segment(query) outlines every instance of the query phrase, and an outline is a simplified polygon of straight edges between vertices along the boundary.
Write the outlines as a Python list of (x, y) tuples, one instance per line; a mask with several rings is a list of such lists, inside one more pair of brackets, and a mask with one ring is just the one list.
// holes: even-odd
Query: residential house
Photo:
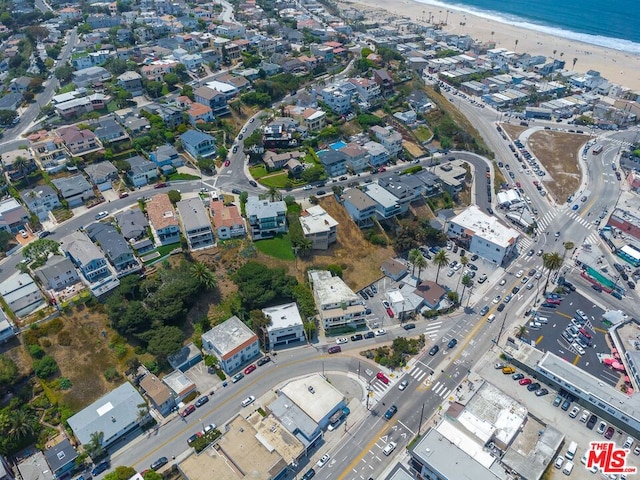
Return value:
[(118, 85), (128, 92), (130, 92), (133, 96), (137, 96), (142, 95), (143, 91), (142, 80), (142, 76), (138, 73), (134, 71), (126, 71), (117, 77), (117, 81)]
[(369, 166), (368, 150), (354, 142), (353, 142), (338, 150), (346, 156), (346, 166), (354, 173), (362, 172), (365, 168)]
[(85, 233), (80, 231), (76, 231), (63, 238), (61, 245), (62, 250), (66, 253), (73, 263), (80, 271), (89, 283), (96, 283), (112, 275), (109, 268), (107, 260), (104, 255)]
[(11, 110), (16, 111), (23, 102), (23, 98), (22, 94), (16, 93), (8, 93), (0, 98), (0, 110)]
[(44, 451), (44, 455), (49, 466), (56, 479), (63, 478), (76, 466), (75, 461), (78, 457), (78, 453), (69, 440), (65, 438), (58, 443)]
[(371, 141), (367, 141), (363, 146), (364, 149), (366, 149), (371, 167), (376, 168), (386, 164), (389, 159), (389, 152), (384, 146), (377, 142)]
[(467, 171), (464, 167), (464, 162), (460, 161), (452, 161), (440, 165), (433, 171), (444, 190), (452, 196), (456, 196), (464, 187), (466, 181)]
[(9, 90), (13, 93), (23, 95), (28, 89), (33, 79), (31, 77), (22, 76), (14, 78), (10, 81)]
[(57, 130), (57, 134), (63, 141), (66, 149), (71, 156), (79, 156), (97, 150), (102, 149), (102, 145), (94, 133), (86, 129), (79, 129), (77, 126), (73, 125), (72, 126), (62, 127)]
[(154, 162), (147, 160), (137, 154), (136, 156), (129, 158), (125, 160), (131, 167), (127, 174), (128, 178), (135, 187), (139, 187), (147, 185), (150, 183), (155, 181), (158, 177), (158, 171), (157, 166)]
[(229, 113), (229, 108), (227, 104), (227, 97), (223, 92), (208, 86), (202, 86), (194, 89), (194, 98), (197, 103), (210, 107), (214, 116), (221, 116)]
[(375, 81), (365, 78), (350, 78), (347, 82), (354, 86), (360, 100), (360, 104), (366, 108), (380, 103), (382, 99), (380, 87)]
[(267, 238), (271, 238), (281, 233), (287, 233), (286, 213), (287, 209), (284, 201), (278, 201), (272, 202), (268, 200), (262, 200), (257, 197), (249, 197), (245, 207), (247, 219), (251, 230), (251, 235), (254, 240), (258, 240)]
[(77, 284), (80, 280), (76, 269), (70, 259), (66, 256), (52, 255), (43, 266), (36, 268), (34, 272), (40, 280), (44, 288), (49, 290), (60, 291), (71, 285)]
[(240, 23), (223, 22), (215, 28), (215, 34), (231, 39), (243, 37), (246, 31), (245, 26)]
[(101, 93), (93, 93), (93, 94), (76, 98), (54, 104), (54, 107), (57, 114), (64, 119), (68, 119), (75, 116), (106, 108), (108, 102), (110, 97)]
[(174, 71), (179, 62), (172, 60), (156, 60), (147, 65), (141, 66), (141, 73), (144, 78), (149, 81), (163, 81), (165, 75)]
[(34, 449), (35, 451), (26, 455), (26, 458), (22, 458), (17, 465), (17, 469), (19, 473), (15, 478), (25, 479), (54, 480), (53, 473), (48, 466), (44, 455), (40, 450)]
[(158, 168), (168, 167), (172, 167), (176, 168), (184, 164), (183, 160), (176, 149), (172, 145), (166, 144), (158, 147), (152, 152), (149, 155), (150, 160), (156, 164)]
[(29, 136), (30, 145), (30, 149), (33, 153), (36, 161), (42, 169), (50, 173), (55, 173), (61, 170), (65, 167), (69, 157), (62, 138), (53, 132), (41, 131)]
[(213, 225), (216, 230), (216, 234), (219, 240), (227, 240), (233, 238), (245, 237), (246, 233), (245, 223), (237, 206), (233, 204), (227, 205), (222, 201), (217, 198), (211, 200), (210, 207)]
[(384, 261), (381, 266), (381, 269), (384, 275), (388, 277), (397, 282), (407, 275), (408, 271), (407, 267), (405, 264), (398, 260), (392, 258)]
[(271, 349), (296, 343), (300, 344), (306, 341), (303, 322), (296, 303), (292, 302), (287, 304), (279, 305), (262, 309), (263, 314), (270, 320), (270, 324), (266, 327), (268, 335), (268, 348)]
[(119, 277), (123, 274), (128, 274), (140, 268), (140, 266), (134, 255), (130, 245), (111, 223), (106, 223), (96, 222), (87, 226), (85, 230), (91, 240), (98, 244), (111, 264), (118, 273)]
[(16, 149), (1, 153), (0, 158), (3, 172), (10, 181), (17, 181), (26, 177), (31, 173), (37, 170), (37, 166), (34, 158), (30, 150)]
[(404, 211), (404, 205), (401, 205), (399, 198), (378, 184), (376, 183), (366, 184), (363, 191), (376, 202), (376, 212), (378, 219), (383, 220), (392, 218)]
[(298, 123), (295, 119), (286, 117), (279, 117), (263, 128), (263, 144), (265, 148), (292, 148), (298, 146), (298, 141), (295, 136), (299, 133), (299, 127)]
[(334, 112), (341, 115), (344, 115), (350, 112), (352, 108), (351, 105), (352, 95), (348, 92), (344, 92), (339, 86), (332, 85), (321, 90), (322, 101)]
[(340, 151), (330, 150), (326, 150), (318, 151), (317, 154), (326, 171), (327, 175), (335, 177), (343, 175), (347, 173), (347, 155)]
[(140, 240), (146, 236), (149, 224), (145, 215), (139, 208), (133, 208), (116, 214), (115, 217), (117, 223), (120, 229), (120, 232), (125, 239), (131, 242)]
[(150, 225), (155, 241), (156, 245), (168, 245), (180, 242), (180, 229), (179, 222), (176, 216), (172, 205), (167, 194), (159, 194), (152, 197), (146, 204), (146, 208)]
[(351, 188), (344, 191), (341, 197), (344, 206), (347, 211), (356, 224), (361, 228), (368, 227), (373, 224), (373, 218), (376, 212), (377, 203), (360, 189)]
[(397, 156), (402, 150), (402, 135), (396, 131), (391, 127), (373, 126), (370, 130), (374, 135), (379, 143), (383, 145), (388, 151), (390, 156), (393, 157)]
[(107, 161), (97, 163), (88, 165), (84, 168), (85, 172), (96, 187), (101, 191), (105, 191), (111, 189), (113, 181), (118, 179), (118, 170), (111, 162)]
[[(73, 67), (77, 70), (83, 70), (88, 68), (100, 66), (104, 64), (107, 60), (113, 56), (113, 52), (109, 50), (105, 49), (100, 49), (102, 50), (87, 53), (83, 55), (73, 56), (71, 59), (71, 63)], [(77, 87), (81, 85), (76, 84)]]
[(391, 94), (393, 91), (394, 86), (394, 82), (388, 70), (384, 69), (375, 69), (373, 73), (373, 79), (379, 87), (381, 94), (385, 96)]
[(326, 113), (322, 110), (311, 108), (306, 108), (302, 114), (304, 125), (307, 129), (307, 130), (312, 132), (320, 130), (325, 127), (326, 123)]
[(320, 206), (316, 205), (308, 208), (303, 212), (299, 218), (304, 237), (312, 241), (314, 250), (327, 250), (332, 244), (337, 242), (337, 230), (338, 222), (333, 218)]
[(77, 207), (84, 204), (87, 200), (95, 198), (95, 194), (92, 186), (85, 178), (82, 174), (77, 174), (70, 177), (63, 177), (51, 180), (52, 182), (57, 189), (60, 195), (68, 204), (72, 208)]
[(104, 68), (99, 66), (90, 66), (90, 67), (77, 70), (72, 73), (72, 83), (78, 87), (87, 87), (99, 83), (108, 81), (112, 78), (112, 74)]
[(332, 330), (348, 327), (357, 329), (366, 326), (366, 310), (359, 297), (339, 276), (332, 276), (331, 272), (327, 271), (311, 270), (308, 275), (312, 288), (319, 319), (324, 331), (328, 333)]
[(102, 442), (101, 447), (106, 450), (118, 440), (126, 438), (126, 434), (138, 428), (141, 420), (139, 413), (142, 405), (147, 409), (145, 400), (129, 382), (125, 383), (111, 391), (92, 404), (71, 417), (67, 421), (79, 444), (85, 446), (91, 444), (94, 432), (102, 432)]
[(48, 185), (40, 185), (32, 189), (24, 190), (19, 193), (23, 201), (29, 210), (36, 215), (41, 222), (49, 219), (49, 213), (53, 210), (62, 207), (56, 192)]
[[(0, 311), (0, 342), (4, 343), (16, 336), (17, 330), (13, 324), (8, 318), (5, 313), (1, 308)], [(4, 457), (0, 456), (0, 480), (14, 480), (14, 477), (8, 474), (12, 471), (7, 466)]]
[(442, 300), (446, 297), (447, 291), (435, 282), (428, 280), (422, 280), (413, 292), (421, 297), (425, 306), (432, 310), (438, 308)]
[(204, 105), (199, 103), (193, 103), (187, 112), (191, 125), (195, 127), (197, 123), (203, 123), (212, 122), (214, 119), (213, 111), (208, 105)]
[(175, 128), (184, 123), (184, 112), (180, 109), (172, 105), (161, 104), (148, 104), (142, 107), (142, 110), (146, 111), (161, 118), (165, 126), (169, 128)]
[[(296, 163), (301, 166), (300, 159), (304, 158), (305, 153), (300, 151), (294, 151), (277, 153), (270, 150), (264, 153), (263, 160), (268, 170), (271, 171), (289, 167), (290, 167), (295, 171)], [(297, 162), (294, 164), (290, 163), (293, 161)]]
[(99, 127), (95, 131), (96, 135), (103, 144), (112, 143), (128, 139), (129, 137), (124, 129), (117, 123), (113, 117), (102, 118), (98, 123)]
[(16, 199), (9, 197), (4, 200), (0, 201), (0, 231), (4, 231), (12, 233), (18, 233), (20, 229), (25, 229), (29, 219), (29, 214), (21, 204)]
[(177, 208), (188, 245), (191, 251), (212, 247), (215, 243), (210, 219), (201, 199), (199, 197), (182, 200), (177, 203)]
[(208, 157), (216, 155), (217, 151), (215, 143), (215, 138), (208, 134), (195, 130), (188, 130), (180, 136), (181, 142), (185, 150), (195, 159), (202, 157)]
[(72, 6), (68, 6), (61, 9), (57, 11), (58, 16), (64, 21), (71, 22), (78, 20), (82, 17), (82, 9)]
[(150, 401), (153, 408), (157, 410), (162, 416), (168, 416), (176, 405), (174, 396), (169, 388), (158, 377), (151, 373), (147, 373), (140, 381), (138, 385), (144, 392), (147, 397)]
[(0, 283), (0, 294), (8, 307), (17, 317), (22, 318), (32, 313), (45, 305), (45, 300), (39, 288), (30, 276), (25, 273), (16, 273)]
[(224, 372), (231, 374), (238, 370), (256, 358), (260, 355), (260, 348), (258, 336), (250, 329), (236, 316), (233, 316), (224, 322), (214, 327), (202, 335), (202, 349), (210, 355), (215, 355), (218, 359), (218, 363)]

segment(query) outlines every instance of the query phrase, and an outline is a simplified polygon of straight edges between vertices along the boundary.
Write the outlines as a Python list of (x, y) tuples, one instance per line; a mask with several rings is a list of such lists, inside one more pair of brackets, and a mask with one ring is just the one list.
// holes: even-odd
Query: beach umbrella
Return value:
[(611, 368), (617, 369), (622, 365), (618, 362), (617, 361), (613, 361), (610, 365), (613, 367)]
[(603, 363), (606, 365), (611, 365), (614, 361), (614, 359), (609, 357), (603, 359)]
[(624, 381), (628, 383), (629, 381), (630, 383), (630, 379), (629, 376), (625, 376), (624, 379)]

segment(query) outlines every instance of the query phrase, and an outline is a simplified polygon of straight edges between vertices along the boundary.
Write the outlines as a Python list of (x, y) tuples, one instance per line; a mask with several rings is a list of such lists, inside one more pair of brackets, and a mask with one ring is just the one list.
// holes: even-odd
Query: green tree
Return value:
[(261, 308), (276, 300), (290, 300), (293, 296), (293, 287), (297, 284), (297, 280), (293, 277), (286, 274), (284, 268), (270, 268), (260, 263), (253, 261), (248, 261), (233, 274), (232, 278), (239, 288), (239, 296), (246, 311), (250, 311), (257, 308)]
[(437, 284), (438, 280), (439, 273), (442, 267), (448, 265), (449, 261), (449, 257), (444, 249), (440, 249), (435, 255), (433, 259), (433, 263), (437, 268), (437, 272), (435, 281)]
[(3, 126), (11, 126), (13, 121), (17, 118), (17, 112), (13, 110), (0, 110), (0, 125)]
[(23, 249), (22, 253), (23, 257), (30, 263), (37, 260), (45, 260), (52, 254), (57, 255), (61, 255), (58, 242), (45, 238), (36, 240), (30, 243)]
[(163, 477), (157, 472), (153, 470), (150, 469), (145, 472), (143, 476), (144, 480), (163, 480)]
[(174, 206), (181, 200), (181, 193), (176, 190), (170, 190), (167, 194), (171, 202)]
[(428, 262), (425, 256), (420, 252), (420, 253), (414, 260), (413, 265), (418, 268), (418, 277), (417, 275), (418, 280), (420, 279), (422, 270), (423, 270), (428, 267)]
[(557, 252), (553, 252), (551, 253), (545, 253), (542, 255), (543, 265), (544, 268), (548, 269), (548, 274), (545, 283), (543, 291), (546, 293), (550, 277), (552, 272), (560, 269), (563, 263), (563, 259), (561, 255)]
[(408, 257), (408, 261), (412, 263), (412, 276), (416, 275), (415, 274), (415, 267), (416, 269), (415, 261), (421, 254), (420, 250), (416, 248), (414, 248), (409, 251)]
[(282, 195), (280, 191), (277, 187), (270, 187), (267, 195), (268, 195), (271, 201), (271, 202), (278, 201), (282, 200)]
[(461, 303), (464, 296), (465, 290), (466, 288), (471, 286), (473, 282), (472, 281), (471, 277), (467, 274), (462, 276), (462, 280), (461, 282), (463, 286), (463, 290), (461, 296), (460, 294), (460, 299)]
[(158, 98), (162, 95), (162, 91), (165, 85), (161, 82), (153, 81), (147, 81), (144, 86), (145, 89), (149, 96), (153, 98)]
[(47, 378), (53, 375), (59, 371), (58, 365), (54, 358), (48, 355), (46, 355), (39, 360), (35, 360), (33, 364), (34, 372), (38, 378)]
[(10, 385), (16, 381), (18, 377), (18, 369), (16, 363), (10, 358), (0, 354), (0, 386), (5, 386)]
[(83, 23), (77, 26), (77, 32), (80, 34), (87, 34), (92, 32), (92, 28), (90, 24), (87, 23)]
[(161, 357), (166, 357), (171, 354), (177, 352), (182, 346), (184, 338), (184, 334), (178, 327), (172, 326), (163, 326), (149, 331), (147, 336), (148, 340), (147, 351), (152, 354)]
[[(469, 262), (469, 261), (468, 257), (464, 256), (461, 256), (460, 262), (462, 265), (463, 271), (464, 273), (464, 268)], [(456, 288), (456, 292), (458, 291), (459, 285), (461, 281), (462, 276), (459, 276)]]
[(94, 462), (98, 460), (103, 457), (105, 453), (103, 447), (104, 432), (93, 432), (90, 436), (90, 440), (88, 444), (84, 445), (85, 450)]
[(136, 474), (136, 470), (134, 468), (126, 466), (117, 466), (114, 471), (108, 473), (104, 476), (104, 480), (128, 480)]
[(310, 257), (313, 252), (313, 240), (306, 238), (302, 238), (296, 246), (297, 250), (297, 255), (302, 258), (306, 258)]
[(65, 64), (55, 69), (55, 75), (57, 79), (63, 84), (69, 83), (73, 77), (73, 69), (70, 64)]
[(205, 263), (201, 262), (196, 262), (191, 265), (191, 273), (204, 288), (208, 290), (215, 288), (217, 284), (217, 280), (215, 275), (208, 267)]
[(174, 73), (167, 73), (163, 78), (164, 81), (167, 85), (170, 90), (173, 90), (175, 87), (180, 81), (180, 79), (178, 75)]
[(33, 419), (25, 408), (20, 408), (18, 409), (14, 409), (9, 413), (10, 427), (8, 431), (9, 437), (15, 442), (16, 442), (33, 437), (36, 431), (33, 424)]

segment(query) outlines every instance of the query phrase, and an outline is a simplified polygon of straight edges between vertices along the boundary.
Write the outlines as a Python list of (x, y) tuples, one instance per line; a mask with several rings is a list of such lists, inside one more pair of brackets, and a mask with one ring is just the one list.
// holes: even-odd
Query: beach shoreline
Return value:
[(590, 44), (577, 40), (569, 39), (541, 32), (461, 11), (452, 6), (444, 7), (440, 4), (423, 3), (412, 0), (366, 0), (366, 4), (361, 0), (337, 0), (340, 5), (355, 8), (366, 13), (369, 18), (376, 17), (389, 23), (389, 13), (399, 17), (406, 17), (419, 24), (426, 25), (430, 15), (433, 23), (447, 23), (442, 27), (445, 32), (471, 36), (474, 40), (482, 42), (495, 42), (496, 48), (505, 48), (519, 53), (540, 54), (550, 59), (554, 58), (566, 61), (565, 70), (585, 73), (589, 70), (595, 70), (612, 83), (616, 83), (633, 91), (640, 91), (640, 55)]

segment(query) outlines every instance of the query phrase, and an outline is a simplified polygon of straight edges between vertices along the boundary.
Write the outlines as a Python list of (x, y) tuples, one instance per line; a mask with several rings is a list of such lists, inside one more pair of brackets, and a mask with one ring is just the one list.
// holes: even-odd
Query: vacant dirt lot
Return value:
[(578, 162), (579, 149), (589, 138), (583, 135), (554, 131), (539, 131), (529, 136), (529, 145), (532, 153), (541, 163), (551, 178), (544, 178), (544, 184), (557, 203), (563, 203), (569, 195), (573, 194), (579, 187), (581, 180), (581, 174)]

